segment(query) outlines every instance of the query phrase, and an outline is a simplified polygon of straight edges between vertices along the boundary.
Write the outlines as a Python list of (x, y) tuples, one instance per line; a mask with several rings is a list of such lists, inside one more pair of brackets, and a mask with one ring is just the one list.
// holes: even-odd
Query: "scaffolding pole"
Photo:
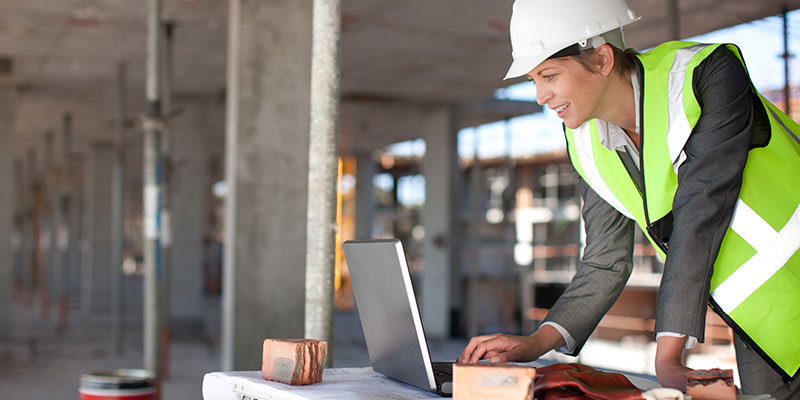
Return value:
[(64, 332), (67, 327), (68, 305), (68, 282), (70, 267), (70, 246), (72, 242), (69, 236), (70, 214), (72, 209), (71, 186), (71, 170), (70, 155), (72, 136), (72, 115), (68, 112), (63, 115), (63, 164), (58, 175), (56, 190), (58, 221), (58, 233), (57, 242), (59, 263), (57, 276), (58, 330)]
[(305, 337), (329, 342), (328, 367), (332, 366), (332, 331), (333, 285), (336, 221), (337, 164), (337, 126), (339, 103), (339, 60), (341, 13), (341, 0), (314, 0), (313, 11), (310, 114), (309, 170), (308, 187), (305, 332)]
[(117, 66), (117, 103), (118, 111), (116, 127), (113, 140), (114, 160), (112, 175), (111, 210), (111, 261), (112, 269), (111, 273), (112, 317), (112, 341), (113, 351), (118, 355), (124, 354), (124, 332), (122, 328), (124, 316), (124, 301), (122, 279), (122, 269), (124, 245), (124, 161), (124, 145), (127, 116), (126, 103), (126, 66), (123, 62)]
[(473, 130), (473, 159), (470, 171), (470, 199), (471, 207), (469, 228), (469, 256), (468, 295), (468, 321), (467, 334), (469, 338), (478, 335), (480, 328), (480, 313), (478, 309), (480, 302), (479, 276), (480, 272), (480, 235), (483, 219), (481, 214), (482, 208), (481, 204), (482, 184), (482, 173), (481, 163), (479, 157), (479, 131), (476, 126)]
[(680, 8), (678, 0), (669, 0), (670, 31), (672, 40), (680, 40)]
[(161, 79), (161, 112), (163, 124), (161, 134), (161, 149), (160, 158), (163, 172), (162, 191), (161, 243), (162, 249), (161, 260), (163, 273), (159, 296), (160, 300), (160, 331), (161, 371), (162, 377), (167, 377), (169, 373), (169, 354), (170, 332), (169, 328), (172, 249), (172, 227), (171, 208), (173, 163), (171, 162), (172, 142), (169, 120), (173, 112), (172, 107), (172, 66), (174, 22), (168, 22), (162, 23), (163, 37), (162, 59), (159, 64)]
[(25, 203), (25, 212), (29, 230), (26, 231), (28, 240), (25, 249), (24, 268), (28, 270), (25, 274), (26, 286), (24, 298), (24, 302), (28, 307), (32, 307), (34, 303), (34, 295), (38, 280), (38, 262), (39, 226), (38, 201), (36, 148), (32, 146), (27, 149), (27, 162), (26, 189), (30, 196)]
[(24, 232), (25, 221), (24, 206), (24, 190), (25, 192), (23, 161), (19, 157), (14, 160), (14, 187), (16, 198), (14, 204), (14, 225), (13, 242), (12, 240), (14, 255), (14, 300), (18, 301), (23, 298), (24, 282), (23, 274)]
[(789, 51), (788, 28), (788, 8), (784, 5), (782, 10), (783, 28), (783, 38), (784, 52), (782, 56), (784, 60), (784, 68), (785, 84), (783, 89), (785, 105), (785, 114), (791, 117), (790, 103), (790, 87), (791, 83), (790, 81), (789, 66), (791, 55)]
[(45, 180), (43, 185), (45, 214), (48, 225), (47, 247), (46, 260), (43, 264), (41, 280), (40, 281), (40, 316), (43, 318), (49, 318), (51, 296), (53, 289), (51, 281), (55, 270), (55, 266), (58, 262), (56, 249), (57, 223), (56, 219), (57, 209), (56, 182), (57, 178), (55, 172), (56, 168), (53, 162), (54, 132), (47, 131), (45, 135)]
[(161, 150), (162, 118), (160, 98), (161, 94), (160, 55), (161, 35), (161, 16), (162, 4), (161, 0), (149, 0), (147, 14), (146, 94), (147, 104), (147, 113), (144, 121), (143, 178), (143, 228), (145, 285), (144, 302), (144, 367), (154, 375), (156, 383), (156, 389), (160, 396), (162, 375), (161, 367), (160, 322), (161, 303), (160, 288), (163, 283), (163, 273), (161, 253), (161, 232), (163, 177)]

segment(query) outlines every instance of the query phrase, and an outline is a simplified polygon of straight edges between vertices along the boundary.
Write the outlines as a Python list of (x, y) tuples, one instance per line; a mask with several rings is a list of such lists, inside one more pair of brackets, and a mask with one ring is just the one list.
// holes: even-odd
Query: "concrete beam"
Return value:
[[(340, 151), (345, 154), (355, 154), (374, 150), (392, 143), (419, 138), (428, 110), (448, 106), (443, 104), (414, 102), (398, 99), (389, 99), (354, 97), (343, 97), (340, 126), (342, 133), (339, 140)], [(541, 112), (543, 108), (535, 102), (487, 98), (482, 100), (472, 101), (457, 106), (460, 116), (457, 127), (465, 128)]]

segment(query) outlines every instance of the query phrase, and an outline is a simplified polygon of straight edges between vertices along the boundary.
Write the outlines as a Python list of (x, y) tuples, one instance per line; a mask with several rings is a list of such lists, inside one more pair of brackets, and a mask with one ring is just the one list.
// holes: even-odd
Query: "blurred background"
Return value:
[[(342, 0), (335, 43), (339, 72), (331, 76), (314, 69), (313, 6), (312, 0), (61, 0), (1, 0), (0, 9), (0, 235), (0, 349), (0, 391), (30, 398), (77, 397), (81, 373), (125, 367), (157, 370), (167, 399), (197, 398), (205, 371), (259, 369), (260, 343), (265, 337), (305, 337), (309, 330), (307, 292), (323, 286), (333, 289), (330, 335), (334, 367), (369, 366), (341, 243), (348, 239), (398, 237), (404, 243), (431, 350), (439, 358), (455, 358), (470, 336), (485, 333), (531, 334), (573, 275), (583, 246), (577, 178), (566, 155), (560, 119), (535, 103), (535, 86), (522, 80), (501, 81), (511, 60), (508, 27), (512, 1)], [(626, 45), (643, 50), (670, 39), (737, 43), (741, 48), (756, 88), (795, 120), (800, 120), (800, 77), (791, 51), (800, 47), (800, 1), (629, 0), (642, 20), (625, 28)], [(624, 292), (577, 359), (550, 353), (547, 358), (653, 375), (655, 299), (663, 265), (638, 231), (633, 273)], [(335, 152), (327, 181), (335, 191), (323, 194), (309, 185), (319, 153), (309, 150), (316, 139), (309, 134), (314, 79), (336, 84), (338, 109), (323, 116), (337, 126), (330, 145)], [(317, 281), (307, 258), (314, 228), (309, 204), (326, 195), (335, 220), (335, 244), (328, 253), (331, 282)], [(705, 343), (688, 353), (689, 367), (735, 367), (729, 328), (709, 311)]]

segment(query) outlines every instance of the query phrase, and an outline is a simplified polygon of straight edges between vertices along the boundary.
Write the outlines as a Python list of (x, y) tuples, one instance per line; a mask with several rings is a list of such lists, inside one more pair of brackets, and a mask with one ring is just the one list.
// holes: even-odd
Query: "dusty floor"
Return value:
[[(59, 332), (55, 320), (55, 309), (51, 309), (50, 318), (41, 318), (37, 306), (25, 307), (15, 302), (12, 312), (12, 331), (10, 339), (0, 340), (0, 399), (77, 399), (81, 374), (93, 371), (105, 371), (117, 368), (141, 368), (143, 364), (141, 306), (126, 306), (124, 354), (119, 356), (113, 351), (109, 317), (91, 316), (81, 312), (76, 303), (70, 307), (69, 324), (65, 332)], [(172, 340), (169, 375), (164, 385), (164, 400), (200, 399), (202, 378), (205, 373), (220, 370), (219, 333), (219, 302), (209, 302), (206, 328), (194, 335), (184, 334)], [(337, 313), (334, 322), (334, 367), (362, 367), (370, 365), (357, 313)], [(435, 359), (454, 359), (463, 347), (463, 341), (431, 342), (431, 351)]]

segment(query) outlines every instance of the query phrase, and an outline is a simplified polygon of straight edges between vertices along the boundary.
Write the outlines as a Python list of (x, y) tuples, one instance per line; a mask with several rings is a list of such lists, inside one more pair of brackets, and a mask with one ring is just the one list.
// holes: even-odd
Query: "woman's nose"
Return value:
[(547, 90), (540, 85), (536, 85), (536, 99), (538, 104), (543, 106), (544, 105), (548, 102), (552, 94), (552, 92), (548, 90)]

